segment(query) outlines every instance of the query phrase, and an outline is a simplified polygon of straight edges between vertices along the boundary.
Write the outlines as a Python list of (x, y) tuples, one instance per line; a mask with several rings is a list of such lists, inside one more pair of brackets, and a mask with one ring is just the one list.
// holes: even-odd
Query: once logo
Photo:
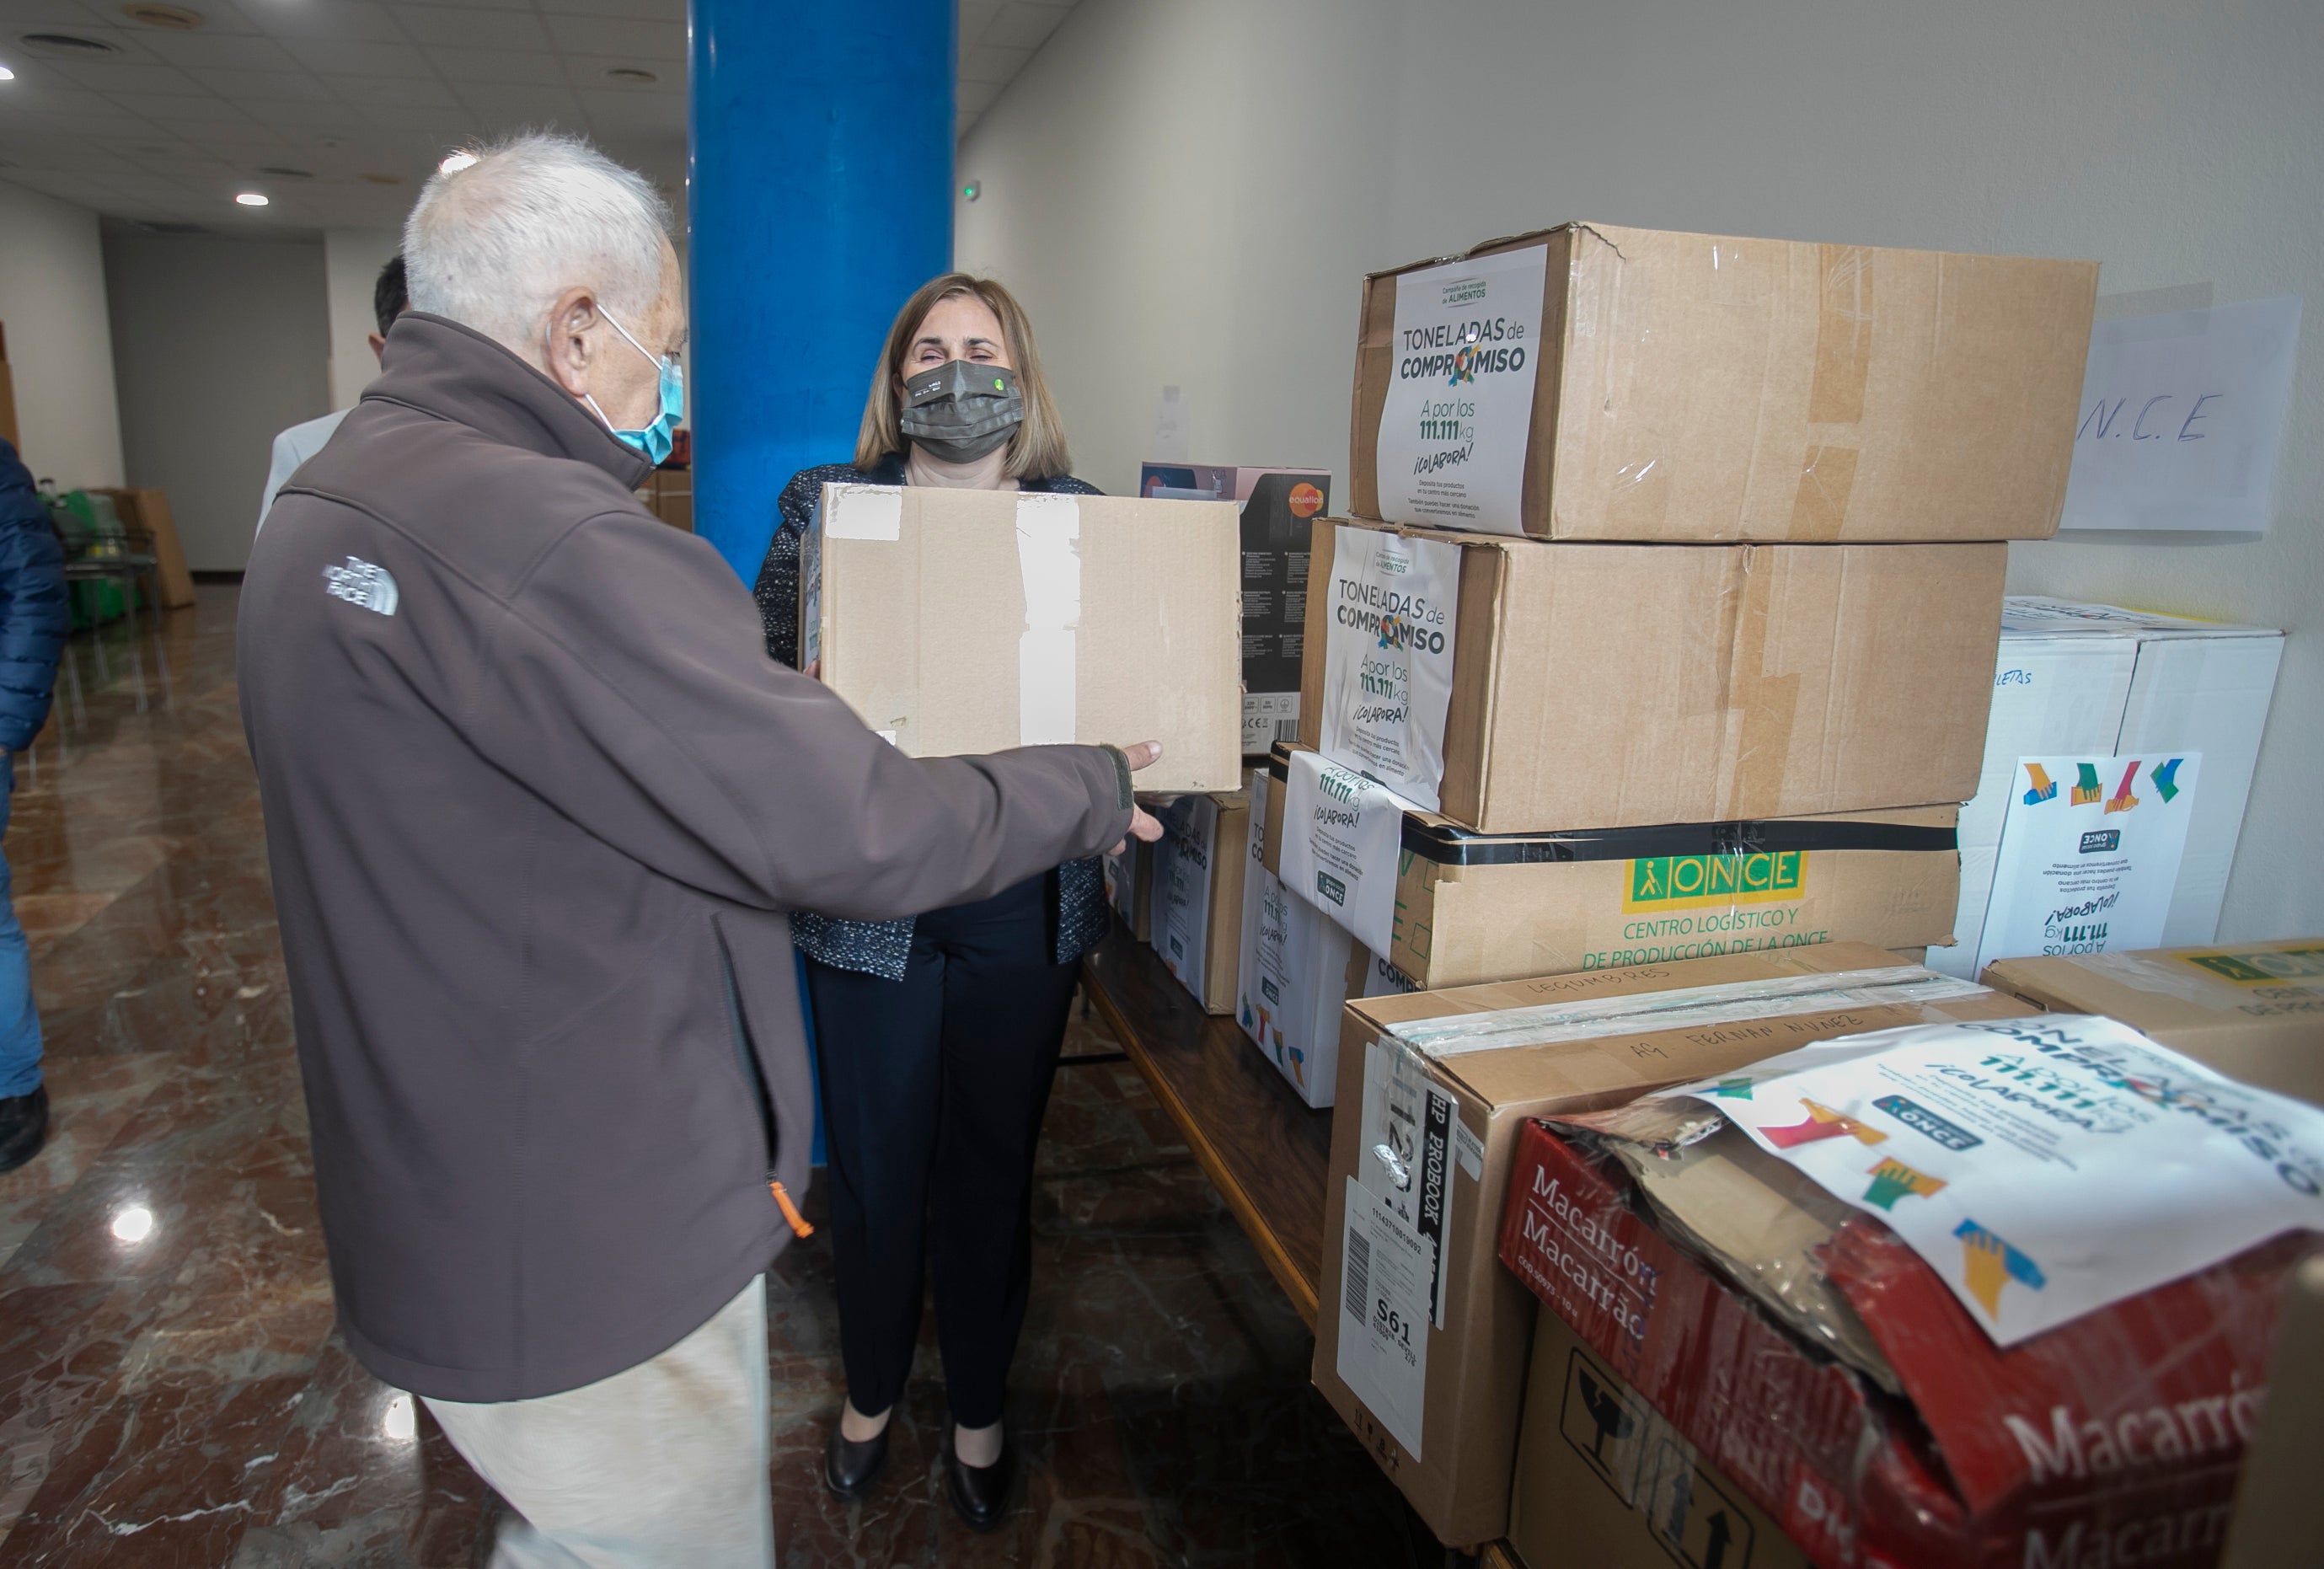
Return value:
[(1336, 905), (1345, 905), (1346, 887), (1342, 881), (1327, 873), (1319, 871), (1316, 874), (1317, 889), (1320, 894)]
[(1720, 904), (1770, 902), (1802, 899), (1805, 893), (1806, 852), (1792, 851), (1735, 855), (1704, 855), (1644, 858), (1628, 863), (1623, 905), (1625, 911), (1691, 908)]
[(2116, 852), (2120, 846), (2121, 834), (2118, 828), (2084, 832), (2080, 838), (2079, 853), (2084, 854)]

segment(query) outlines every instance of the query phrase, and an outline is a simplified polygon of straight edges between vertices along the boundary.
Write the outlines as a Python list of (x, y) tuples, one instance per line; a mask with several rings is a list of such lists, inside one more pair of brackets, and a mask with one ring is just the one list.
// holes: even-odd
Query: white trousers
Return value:
[(590, 1385), (543, 1398), (488, 1404), (426, 1400), (456, 1449), (517, 1513), (503, 1518), (490, 1562), (493, 1569), (774, 1569), (765, 1277), (759, 1276), (706, 1323), (665, 1352)]

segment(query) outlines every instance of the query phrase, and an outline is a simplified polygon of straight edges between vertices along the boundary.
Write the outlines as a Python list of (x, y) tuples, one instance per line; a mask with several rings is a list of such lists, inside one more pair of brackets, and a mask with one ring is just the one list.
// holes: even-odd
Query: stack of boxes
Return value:
[[(1923, 999), (1905, 961), (1950, 940), (1959, 895), (1958, 811), (1978, 789), (2002, 614), (2006, 540), (2049, 536), (2063, 503), (2097, 266), (1570, 226), (1370, 278), (1363, 300), (1352, 422), (1352, 517), (1315, 523), (1298, 734), (1252, 791), (1258, 897), (1278, 886), (1425, 991), (1369, 1001), (1339, 963), (1347, 1004), (1333, 1041), (1339, 1059), (1314, 1380), (1443, 1540), (1473, 1545), (1505, 1534), (1532, 1302), (1492, 1257), (1515, 1128), (1543, 1104), (1585, 1109), (1766, 1057), (1786, 1042), (2000, 1005), (1973, 984)], [(1390, 1050), (1388, 1026), (1515, 1006), (1557, 1014), (1551, 1051), (1461, 1040)], [(1626, 1019), (1664, 992), (1708, 987), (1779, 1001), (1686, 1029)], [(1276, 986), (1320, 999), (1337, 951), (1313, 942), (1309, 983)]]

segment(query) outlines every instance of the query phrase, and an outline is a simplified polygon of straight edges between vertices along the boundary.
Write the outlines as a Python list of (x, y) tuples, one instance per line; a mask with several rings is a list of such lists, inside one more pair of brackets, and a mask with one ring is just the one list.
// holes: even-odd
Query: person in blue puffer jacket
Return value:
[[(49, 715), (57, 666), (70, 625), (61, 548), (32, 477), (7, 440), (0, 438), (0, 833), (5, 833), (14, 789), (15, 754), (30, 747)], [(26, 937), (14, 910), (5, 858), (0, 858), (0, 1173), (30, 1161), (45, 1144), (49, 1106), (41, 1072), (42, 1036), (32, 990)]]

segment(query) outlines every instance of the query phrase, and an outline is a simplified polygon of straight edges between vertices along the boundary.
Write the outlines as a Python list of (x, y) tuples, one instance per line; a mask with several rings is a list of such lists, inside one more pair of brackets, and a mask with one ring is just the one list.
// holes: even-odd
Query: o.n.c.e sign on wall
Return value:
[(2302, 300), (2289, 297), (2205, 309), (2102, 320), (2094, 325), (2061, 528), (2264, 531), (2293, 374)]

